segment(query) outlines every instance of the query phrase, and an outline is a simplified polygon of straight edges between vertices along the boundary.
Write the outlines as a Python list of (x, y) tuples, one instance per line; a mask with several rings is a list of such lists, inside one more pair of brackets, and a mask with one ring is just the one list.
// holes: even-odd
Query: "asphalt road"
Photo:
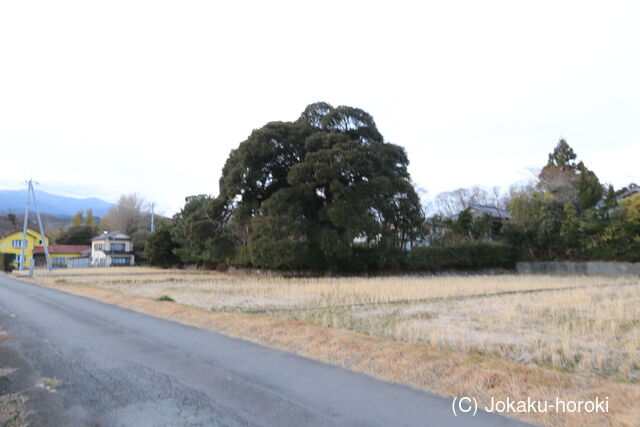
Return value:
[[(341, 368), (200, 329), (156, 318), (92, 300), (17, 281), (0, 274), (0, 327), (13, 337), (0, 343), (0, 365), (10, 365), (20, 369), (15, 386), (28, 395), (32, 425), (131, 426), (213, 426), (221, 425), (302, 426), (509, 426), (522, 424), (500, 416), (480, 412), (475, 416), (453, 416), (451, 408), (451, 400), (401, 385), (385, 382)], [(56, 381), (44, 381), (52, 390), (37, 386), (45, 377)]]

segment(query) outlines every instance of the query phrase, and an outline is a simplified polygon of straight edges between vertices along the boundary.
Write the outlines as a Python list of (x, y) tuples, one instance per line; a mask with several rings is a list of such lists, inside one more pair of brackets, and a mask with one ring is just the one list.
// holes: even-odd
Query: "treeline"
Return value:
[(529, 185), (512, 188), (507, 196), (494, 202), (510, 212), (510, 219), (497, 228), (487, 216), (473, 217), (464, 206), (480, 200), (487, 202), (487, 197), (476, 189), (458, 190), (439, 201), (444, 206), (460, 212), (455, 218), (444, 218), (437, 215), (426, 219), (431, 231), (430, 237), (435, 244), (445, 245), (463, 241), (493, 240), (502, 242), (509, 246), (518, 260), (535, 261), (559, 261), (563, 260), (582, 261), (640, 261), (640, 191), (634, 194), (631, 186), (617, 189), (610, 185), (603, 186), (595, 173), (588, 169), (565, 140), (561, 140), (549, 155), (548, 161)]
[(91, 239), (106, 231), (119, 231), (132, 237), (134, 251), (138, 262), (146, 263), (145, 252), (145, 245), (149, 232), (151, 220), (151, 214), (145, 211), (147, 203), (143, 197), (135, 193), (120, 196), (116, 204), (110, 208), (105, 218), (94, 217), (91, 208), (83, 212), (77, 212), (71, 219), (68, 227), (55, 230), (49, 230), (48, 234), (54, 244), (81, 245), (91, 245)]
[(426, 216), (407, 170), (408, 158), (403, 148), (385, 141), (369, 114), (356, 108), (318, 103), (308, 106), (297, 121), (291, 122), (272, 122), (255, 131), (230, 154), (223, 169), (218, 197), (200, 195), (188, 197), (182, 210), (172, 218), (159, 221), (157, 231), (146, 237), (145, 254), (151, 264), (167, 267), (184, 264), (221, 268), (230, 266), (293, 270), (344, 271), (405, 270), (431, 271), (512, 268), (517, 260), (598, 259), (636, 261), (640, 252), (640, 202), (634, 197), (618, 203), (618, 197), (625, 189), (604, 188), (595, 173), (587, 168), (564, 140), (560, 141), (534, 183), (524, 188), (513, 189), (508, 196), (494, 201), (512, 214), (510, 219), (472, 213), (470, 206), (482, 193), (474, 190), (453, 192), (450, 200), (441, 199), (445, 214)]
[(611, 185), (603, 187), (595, 174), (587, 169), (582, 162), (576, 162), (576, 155), (563, 139), (550, 156), (548, 164), (542, 170), (535, 188), (514, 195), (509, 205), (512, 218), (505, 230), (503, 239), (516, 249), (520, 258), (524, 260), (596, 260), (640, 262), (640, 193), (630, 194), (630, 188), (614, 189)]

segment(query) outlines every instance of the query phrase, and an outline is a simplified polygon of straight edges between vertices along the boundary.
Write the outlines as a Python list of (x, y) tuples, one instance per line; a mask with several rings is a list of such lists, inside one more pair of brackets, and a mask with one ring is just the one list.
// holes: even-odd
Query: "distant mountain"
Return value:
[[(48, 193), (39, 190), (35, 190), (39, 209), (41, 213), (65, 217), (71, 217), (79, 211), (84, 211), (89, 208), (92, 209), (93, 215), (99, 217), (104, 217), (113, 204), (97, 198), (77, 198), (61, 196)], [(0, 190), (0, 214), (6, 214), (10, 212), (17, 214), (22, 214), (24, 213), (27, 190)], [(33, 205), (30, 209), (33, 210)]]

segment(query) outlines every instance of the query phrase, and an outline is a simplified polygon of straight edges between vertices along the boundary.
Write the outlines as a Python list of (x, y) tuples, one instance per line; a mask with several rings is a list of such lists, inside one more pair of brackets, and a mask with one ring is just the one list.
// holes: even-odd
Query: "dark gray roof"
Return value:
[[(130, 240), (130, 237), (123, 233), (117, 231), (113, 232), (104, 233), (91, 239), (92, 241), (99, 240), (111, 239), (112, 240)], [(115, 237), (120, 234), (124, 236), (125, 237)]]
[(492, 206), (483, 205), (477, 204), (471, 204), (470, 209), (477, 211), (479, 215), (488, 214), (495, 218), (500, 218), (509, 219), (512, 217), (508, 211)]
[(629, 185), (628, 190), (618, 196), (617, 199), (619, 201), (632, 196), (635, 194), (640, 193), (640, 186), (637, 185), (633, 183)]

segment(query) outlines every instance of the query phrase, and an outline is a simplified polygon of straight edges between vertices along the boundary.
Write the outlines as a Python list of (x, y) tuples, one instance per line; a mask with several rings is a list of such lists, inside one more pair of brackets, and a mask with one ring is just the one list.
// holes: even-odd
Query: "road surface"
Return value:
[(13, 337), (0, 342), (0, 365), (10, 365), (19, 369), (15, 386), (29, 396), (32, 425), (111, 426), (235, 426), (240, 425), (277, 426), (501, 426), (524, 425), (507, 418), (481, 412), (474, 417), (453, 417), (450, 400), (408, 387), (379, 380), (341, 368), (204, 330), (160, 319), (81, 297), (17, 281), (0, 274), (0, 327)]

